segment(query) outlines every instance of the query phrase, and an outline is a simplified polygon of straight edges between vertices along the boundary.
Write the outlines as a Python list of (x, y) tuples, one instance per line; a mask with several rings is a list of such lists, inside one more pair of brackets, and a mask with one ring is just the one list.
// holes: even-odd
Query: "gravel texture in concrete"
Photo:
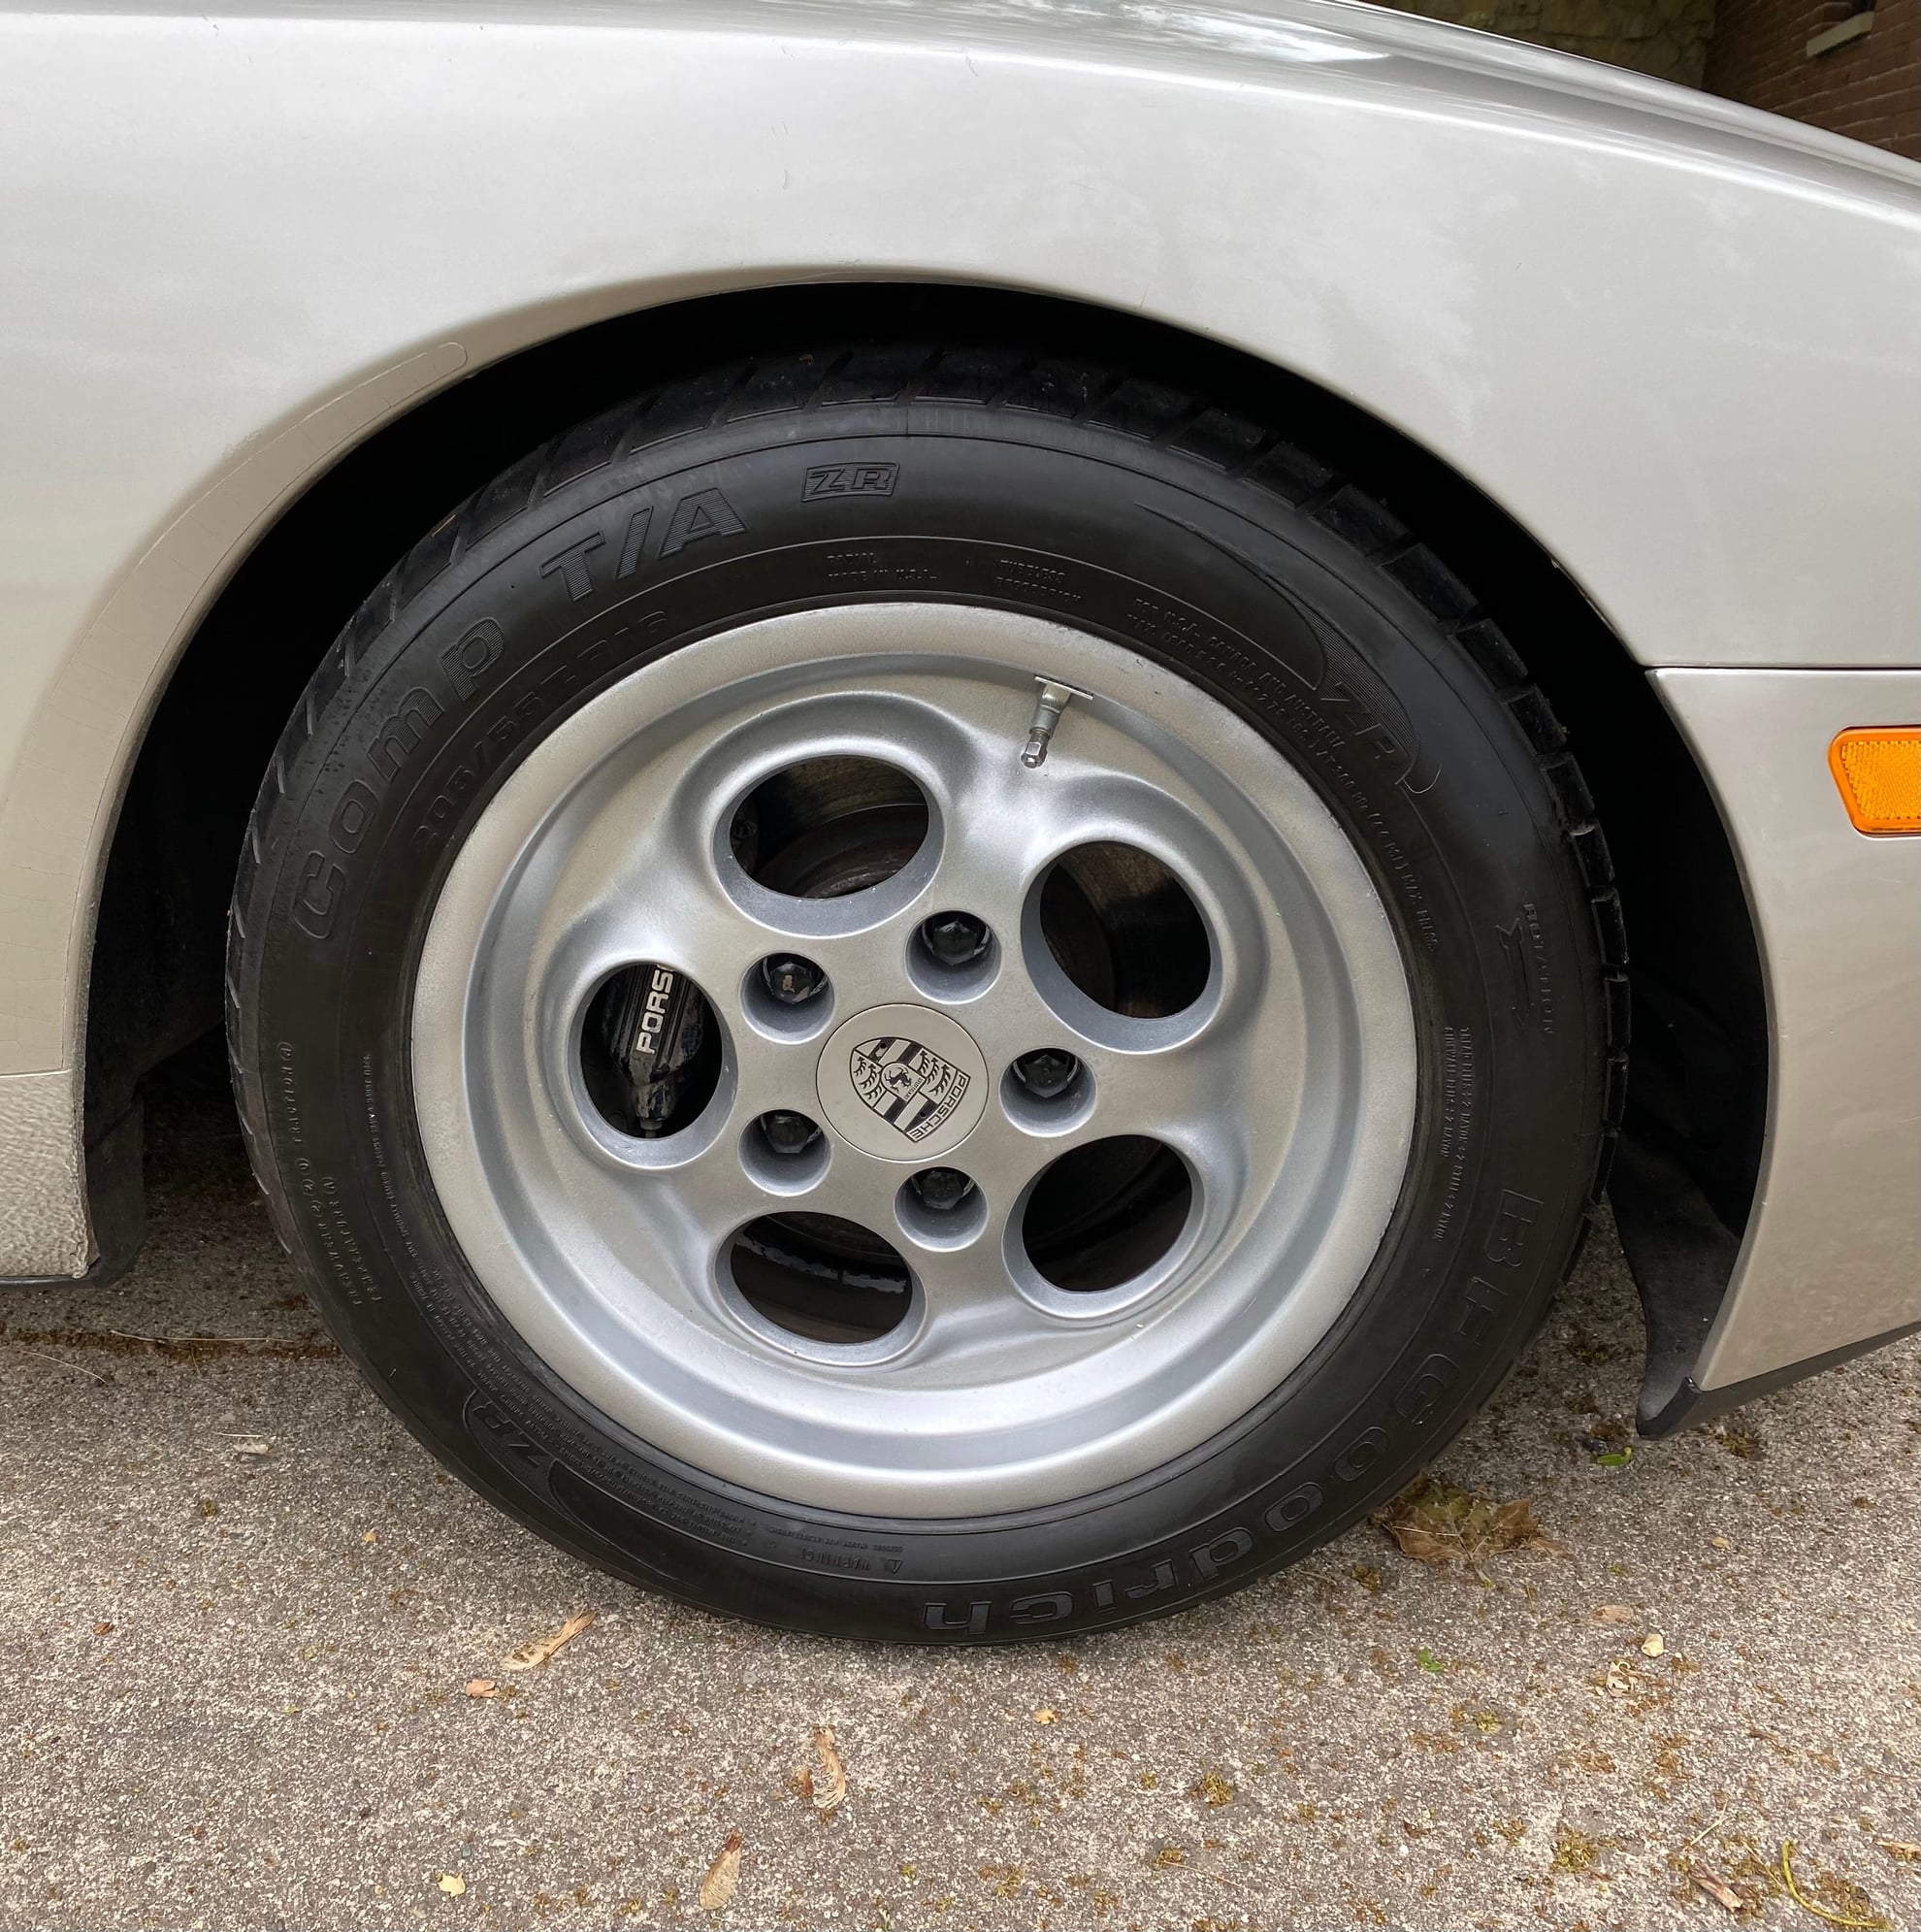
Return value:
[[(1640, 1317), (1618, 1251), (1604, 1228), (1518, 1376), (1438, 1469), (1501, 1502), (1523, 1497), (1564, 1554), (1514, 1548), (1469, 1567), (1412, 1561), (1377, 1527), (1356, 1528), (1299, 1568), (1185, 1617), (1066, 1646), (960, 1654), (835, 1645), (724, 1621), (615, 1584), (543, 1545), (438, 1470), (326, 1341), (244, 1173), (230, 1111), (205, 1061), (163, 1087), (153, 1110), (149, 1248), (134, 1274), (107, 1290), (19, 1290), (0, 1295), (0, 1926), (445, 1927), (673, 1925), (916, 1928), (1632, 1927), (1921, 1925), (1917, 1802), (1917, 1348), (1910, 1341), (1621, 1460), (1641, 1356)], [(540, 1666), (510, 1670), (509, 1654), (588, 1610), (598, 1620)], [(848, 1782), (834, 1809), (815, 1733), (829, 1733)], [(1782, 1884), (1783, 1840), (1801, 1891), (1825, 1919)]]

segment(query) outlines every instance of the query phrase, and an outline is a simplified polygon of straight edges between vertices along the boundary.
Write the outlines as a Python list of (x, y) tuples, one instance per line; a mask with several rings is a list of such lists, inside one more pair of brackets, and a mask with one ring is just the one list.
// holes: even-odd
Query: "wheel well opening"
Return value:
[(1731, 846), (1700, 771), (1646, 678), (1572, 581), (1516, 522), (1445, 463), (1363, 410), (1261, 361), (1166, 326), (1059, 300), (986, 289), (914, 284), (832, 284), (711, 297), (614, 319), (522, 351), (432, 397), (348, 452), (286, 509), (235, 571), (178, 663), (137, 757), (106, 867), (95, 936), (86, 1034), (86, 1139), (95, 1148), (130, 1117), (143, 1073), (221, 1021), (225, 911), (251, 802), (278, 735), (313, 670), (364, 597), (424, 530), (543, 440), (650, 385), (742, 355), (854, 340), (1036, 345), (1217, 396), (1325, 458), (1398, 515), (1470, 586), (1520, 653), (1570, 733), (1613, 854), (1629, 937), (1636, 1012), (1627, 1136), (1683, 1173), (1730, 1238), (1743, 1228), (1758, 1169), (1768, 1083), (1765, 1010), (1755, 938)]

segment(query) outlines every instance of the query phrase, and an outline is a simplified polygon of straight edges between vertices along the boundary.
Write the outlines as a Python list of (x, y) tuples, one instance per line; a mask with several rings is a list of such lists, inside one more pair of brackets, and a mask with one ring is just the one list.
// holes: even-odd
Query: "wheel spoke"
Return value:
[(738, 982), (746, 968), (779, 942), (729, 899), (682, 828), (664, 822), (638, 828), (630, 843), (606, 855), (576, 853), (554, 880), (537, 931), (527, 935), (531, 968), (565, 997), (626, 964), (656, 961), (688, 972), (721, 1012), (738, 1008)]
[(1170, 832), (1182, 826), (1179, 814), (1164, 811), (1165, 800), (1127, 775), (1091, 767), (1068, 751), (1038, 771), (1025, 769), (1010, 747), (991, 739), (970, 744), (973, 755), (952, 775), (951, 814), (956, 826), (942, 853), (930, 898), (977, 912), (1010, 939), (1018, 935), (1030, 883), (1050, 860), (1075, 847), (1114, 839), (1126, 828), (1138, 838), (1143, 818), (1163, 817)]
[(711, 1303), (708, 1289), (717, 1259), (729, 1238), (753, 1219), (794, 1203), (759, 1189), (739, 1162), (733, 1136), (727, 1135), (680, 1168), (635, 1176), (635, 1195), (651, 1228), (658, 1228), (661, 1245), (670, 1257), (681, 1280), (695, 1286), (689, 1304), (704, 1309)]
[(1025, 1363), (1027, 1372), (1073, 1350), (1074, 1339), (1062, 1334), (1061, 1326), (1022, 1293), (1006, 1267), (998, 1240), (986, 1235), (966, 1249), (945, 1253), (916, 1253), (912, 1259), (927, 1300), (923, 1326), (902, 1364), (927, 1378), (982, 1389), (1007, 1374), (1010, 1357)]
[(1094, 1084), (1095, 1101), (1082, 1136), (1130, 1134), (1156, 1139), (1172, 1146), (1220, 1187), (1231, 1186), (1248, 1171), (1251, 1147), (1262, 1132), (1256, 1110), (1268, 1126), (1280, 1120), (1294, 1100), (1294, 1084), (1278, 1055), (1253, 1053), (1236, 1030), (1224, 1030), (1171, 1048), (1132, 1055), (1094, 1045), (1087, 1050), (1088, 1070)]

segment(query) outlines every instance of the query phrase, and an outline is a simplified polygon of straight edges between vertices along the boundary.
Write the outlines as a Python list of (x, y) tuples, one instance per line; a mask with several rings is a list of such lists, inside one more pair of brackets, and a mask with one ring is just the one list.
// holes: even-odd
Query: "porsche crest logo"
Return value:
[(958, 1107), (970, 1085), (968, 1073), (919, 1042), (901, 1035), (871, 1039), (855, 1046), (850, 1057), (850, 1072), (855, 1090), (867, 1107), (912, 1142), (918, 1143), (933, 1132)]

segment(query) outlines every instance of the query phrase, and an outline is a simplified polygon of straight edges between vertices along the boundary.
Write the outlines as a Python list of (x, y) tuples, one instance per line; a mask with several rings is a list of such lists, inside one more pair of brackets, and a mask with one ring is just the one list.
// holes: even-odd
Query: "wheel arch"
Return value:
[[(1444, 557), (1510, 634), (1575, 739), (1615, 858), (1630, 937), (1638, 1040), (1629, 1120), (1630, 1171), (1656, 1178), (1627, 1195), (1659, 1216), (1683, 1193), (1722, 1235), (1728, 1267), (1751, 1200), (1765, 1117), (1767, 1041), (1757, 941), (1730, 842), (1699, 766), (1626, 646), (1540, 540), (1449, 464), (1363, 409), (1274, 365), (1182, 330), (1071, 301), (990, 288), (898, 282), (774, 288), (690, 299), (601, 321), (513, 352), (409, 405), (314, 476), (249, 542), (173, 664), (125, 769), (123, 800), (99, 876), (83, 1040), (89, 1207), (104, 1266), (124, 1262), (139, 1240), (137, 1080), (147, 1067), (220, 1020), (224, 912), (248, 810), (282, 726), (311, 671), (367, 591), (427, 527), (539, 442), (670, 372), (816, 339), (948, 336), (1047, 344), (1058, 352), (1124, 365), (1229, 399), (1239, 411), (1286, 420), (1291, 439), (1327, 454)], [(1657, 1357), (1683, 1352), (1682, 1375), (1728, 1275), (1704, 1289), (1701, 1261), (1645, 1239), (1629, 1244)]]

